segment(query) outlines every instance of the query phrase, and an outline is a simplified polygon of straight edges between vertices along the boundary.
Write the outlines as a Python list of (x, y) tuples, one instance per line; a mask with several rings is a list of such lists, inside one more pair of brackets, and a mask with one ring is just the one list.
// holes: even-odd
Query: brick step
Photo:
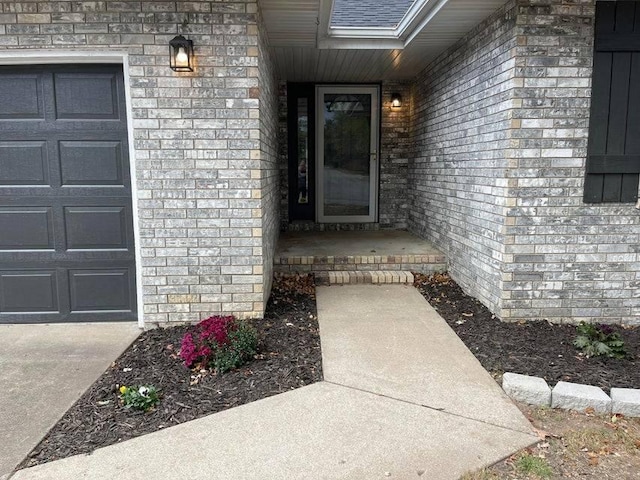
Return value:
[(443, 254), (408, 255), (359, 255), (337, 256), (297, 256), (282, 255), (275, 257), (274, 268), (276, 272), (285, 273), (316, 273), (334, 271), (360, 271), (364, 272), (387, 271), (414, 271), (422, 273), (432, 273), (446, 270), (446, 260)]
[(356, 284), (413, 284), (414, 280), (413, 274), (409, 271), (391, 270), (378, 270), (374, 271), (337, 271), (315, 272), (315, 281), (317, 285), (333, 285)]

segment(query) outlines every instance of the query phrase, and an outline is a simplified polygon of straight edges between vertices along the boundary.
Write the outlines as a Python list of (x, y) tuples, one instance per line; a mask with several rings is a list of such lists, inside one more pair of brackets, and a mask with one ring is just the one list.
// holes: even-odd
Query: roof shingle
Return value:
[(402, 19), (415, 0), (334, 0), (333, 10), (331, 20), (331, 27), (395, 27)]

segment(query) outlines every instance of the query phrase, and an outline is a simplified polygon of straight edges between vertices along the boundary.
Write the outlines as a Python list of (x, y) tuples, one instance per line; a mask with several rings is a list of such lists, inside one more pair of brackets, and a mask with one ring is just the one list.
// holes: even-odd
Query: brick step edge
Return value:
[(551, 389), (543, 378), (507, 372), (503, 375), (502, 387), (506, 394), (513, 400), (533, 405), (570, 410), (583, 411), (588, 408), (592, 408), (595, 412), (605, 414), (620, 414), (630, 417), (640, 417), (640, 389), (618, 388), (612, 388), (610, 397), (600, 387), (560, 381)]
[(412, 273), (408, 271), (392, 271), (338, 271), (316, 272), (314, 276), (316, 285), (334, 285), (357, 284), (407, 284), (412, 285), (414, 282), (414, 277)]

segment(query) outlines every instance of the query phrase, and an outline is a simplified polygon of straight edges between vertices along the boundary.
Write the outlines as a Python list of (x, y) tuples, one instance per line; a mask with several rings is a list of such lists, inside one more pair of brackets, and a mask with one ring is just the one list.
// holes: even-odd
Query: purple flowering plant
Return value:
[(257, 351), (257, 332), (248, 323), (238, 320), (232, 316), (213, 316), (202, 321), (196, 325), (183, 336), (180, 352), (180, 356), (188, 368), (208, 368), (220, 373), (239, 367), (249, 361)]

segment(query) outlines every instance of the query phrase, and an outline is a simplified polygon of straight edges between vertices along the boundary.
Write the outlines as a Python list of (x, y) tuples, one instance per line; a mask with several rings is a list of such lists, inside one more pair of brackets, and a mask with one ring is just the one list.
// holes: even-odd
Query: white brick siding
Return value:
[(598, 321), (640, 324), (640, 212), (630, 204), (585, 205), (582, 200), (588, 135), (595, 0), (512, 0), (426, 69), (414, 85), (413, 137), (415, 146), (409, 170), (410, 228), (446, 250), (452, 275), (468, 291), (504, 320), (547, 319), (558, 322)]
[[(244, 316), (261, 316), (270, 286), (276, 212), (273, 199), (275, 171), (274, 121), (275, 83), (264, 38), (259, 36), (259, 14), (256, 0), (176, 2), (58, 1), (0, 2), (0, 50), (31, 49), (125, 51), (129, 54), (130, 100), (133, 114), (134, 164), (138, 180), (136, 188), (141, 245), (143, 286), (144, 318), (147, 324), (198, 320), (219, 311)], [(174, 73), (168, 66), (168, 41), (180, 32), (194, 41), (197, 67), (192, 74)]]

